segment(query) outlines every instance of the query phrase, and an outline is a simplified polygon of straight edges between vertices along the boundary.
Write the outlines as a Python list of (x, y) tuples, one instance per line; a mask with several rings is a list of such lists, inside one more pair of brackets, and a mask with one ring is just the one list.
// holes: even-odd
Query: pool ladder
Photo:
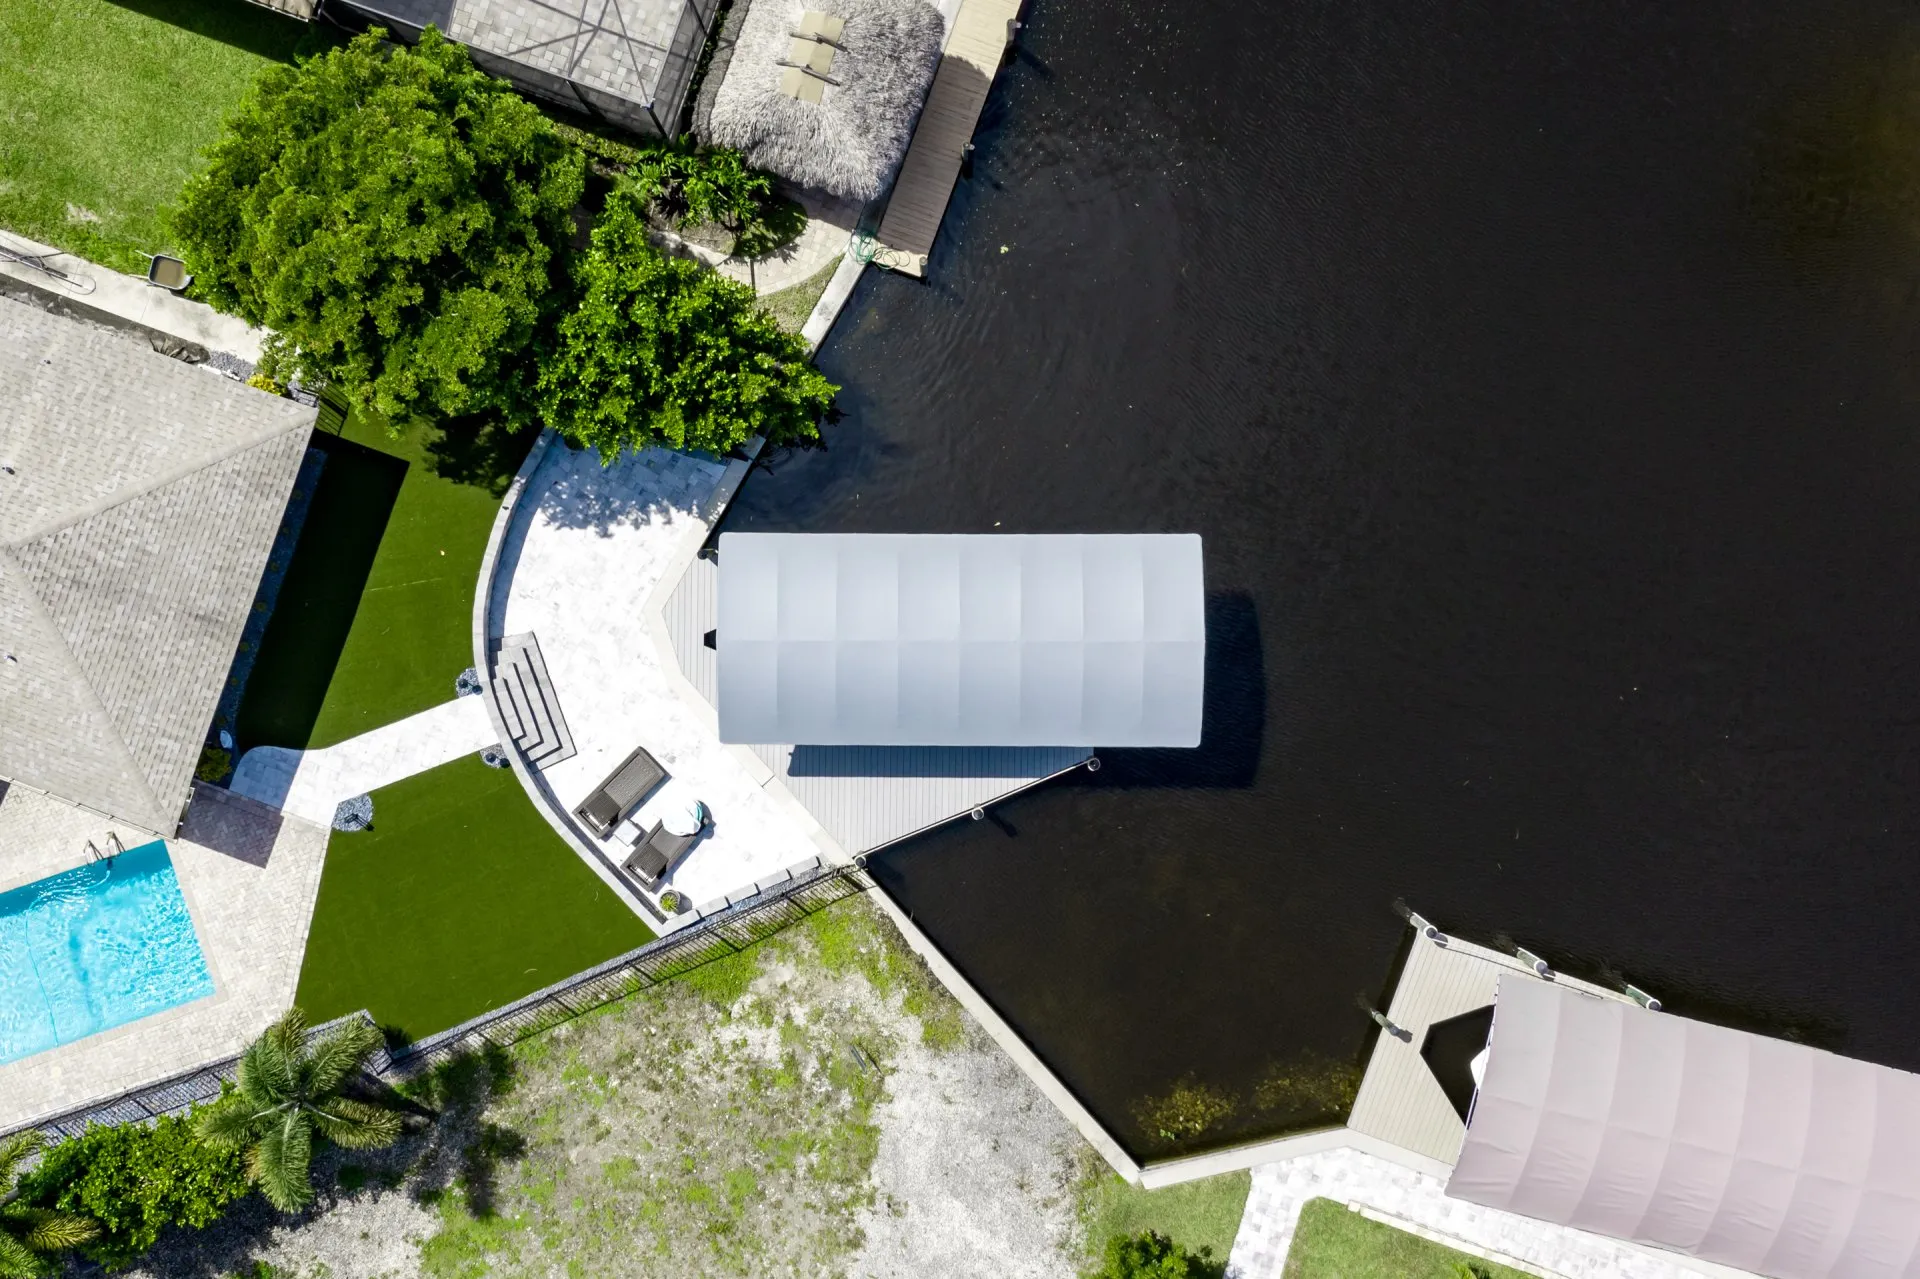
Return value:
[(111, 863), (112, 859), (126, 851), (122, 842), (115, 831), (109, 831), (105, 838), (111, 851), (103, 853), (92, 839), (87, 840), (85, 845), (90, 861), (105, 861)]

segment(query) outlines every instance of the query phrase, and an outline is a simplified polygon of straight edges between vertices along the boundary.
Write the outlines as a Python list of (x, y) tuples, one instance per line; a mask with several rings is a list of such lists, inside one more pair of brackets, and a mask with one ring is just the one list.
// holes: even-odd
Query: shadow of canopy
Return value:
[(1245, 591), (1210, 592), (1205, 604), (1206, 650), (1202, 735), (1199, 747), (1099, 749), (1100, 771), (1073, 774), (1072, 784), (1091, 787), (1158, 787), (1244, 789), (1254, 785), (1265, 733), (1267, 694), (1262, 645), (1254, 601)]

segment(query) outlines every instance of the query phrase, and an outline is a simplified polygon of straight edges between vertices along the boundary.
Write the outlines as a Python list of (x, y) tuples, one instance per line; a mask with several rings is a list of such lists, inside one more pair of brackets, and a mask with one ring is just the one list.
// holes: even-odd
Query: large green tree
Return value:
[(37, 1131), (29, 1130), (0, 1140), (0, 1277), (7, 1279), (26, 1279), (54, 1272), (49, 1255), (87, 1242), (98, 1236), (99, 1226), (88, 1217), (29, 1204), (23, 1199), (23, 1185), (17, 1174), (21, 1164), (40, 1149), (44, 1141)]
[(245, 1151), (245, 1170), (273, 1206), (293, 1212), (311, 1202), (310, 1163), (315, 1135), (350, 1150), (390, 1146), (402, 1133), (400, 1115), (372, 1103), (341, 1094), (380, 1042), (380, 1031), (363, 1021), (352, 1021), (308, 1044), (304, 1015), (295, 1007), (261, 1035), (242, 1055), (233, 1091), (195, 1114), (195, 1131), (213, 1148)]
[(570, 216), (584, 189), (584, 157), (505, 82), (475, 69), (464, 50), (429, 27), (413, 49), (385, 45), (379, 28), (297, 67), (271, 67), (261, 78), (210, 152), (208, 167), (188, 182), (171, 224), (200, 288), (214, 304), (271, 330), (264, 370), (276, 380), (333, 381), (355, 405), (395, 419), (528, 411), (547, 322), (567, 299)]
[(93, 1229), (82, 1242), (87, 1256), (112, 1269), (124, 1267), (148, 1251), (167, 1227), (203, 1228), (219, 1218), (230, 1203), (247, 1193), (250, 1187), (237, 1154), (209, 1149), (194, 1135), (190, 1118), (169, 1115), (151, 1123), (88, 1126), (83, 1134), (55, 1145), (21, 1182), (21, 1198), (43, 1209), (52, 1209)]
[(779, 443), (817, 436), (817, 422), (838, 389), (811, 365), (806, 345), (758, 306), (752, 290), (694, 262), (661, 254), (647, 239), (643, 192), (624, 185), (612, 193), (578, 269), (580, 301), (560, 324), (558, 349), (541, 370), (542, 403), (548, 425), (607, 457), (656, 445), (723, 453), (758, 433)]

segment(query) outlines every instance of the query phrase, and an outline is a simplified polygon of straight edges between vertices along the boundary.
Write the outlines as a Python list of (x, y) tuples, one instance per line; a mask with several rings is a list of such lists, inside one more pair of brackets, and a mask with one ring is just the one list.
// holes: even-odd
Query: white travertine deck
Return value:
[(231, 790), (324, 826), (330, 826), (339, 803), (494, 745), (498, 741), (480, 697), (466, 695), (325, 748), (304, 751), (266, 745), (250, 749), (240, 761), (231, 784)]
[(874, 259), (882, 265), (917, 276), (924, 275), (926, 263), (991, 85), (1011, 37), (1021, 0), (964, 0), (951, 24), (945, 50), (876, 235), (883, 249)]
[[(1387, 1012), (1389, 1019), (1409, 1034), (1406, 1040), (1384, 1032), (1379, 1034), (1346, 1126), (1449, 1165), (1457, 1159), (1466, 1128), (1420, 1054), (1428, 1030), (1433, 1024), (1494, 1004), (1499, 974), (1510, 971), (1531, 980), (1541, 980), (1513, 956), (1449, 936), (1441, 945), (1417, 933)], [(1558, 983), (1604, 998), (1624, 1000), (1617, 992), (1559, 975)]]
[[(0, 1066), (0, 1131), (231, 1056), (239, 1051), (293, 1002), (327, 843), (328, 830), (203, 785), (197, 787), (180, 837), (165, 840), (216, 988), (215, 995)], [(88, 840), (107, 852), (111, 831), (130, 849), (157, 836), (16, 783), (0, 800), (0, 892), (86, 863)]]
[[(546, 449), (514, 511), (488, 605), (489, 636), (531, 632), (537, 637), (552, 687), (578, 754), (535, 772), (546, 801), (568, 815), (638, 746), (644, 746), (682, 787), (707, 805), (714, 821), (667, 883), (696, 906), (737, 892), (825, 851), (810, 836), (806, 815), (766, 790), (748, 763), (722, 744), (679, 694), (671, 656), (655, 646), (648, 601), (664, 576), (678, 572), (710, 530), (706, 517), (727, 467), (718, 460), (656, 448), (603, 467), (596, 454), (555, 445)], [(575, 821), (575, 833), (596, 855), (587, 864), (625, 900), (659, 901), (616, 869), (632, 850), (616, 840), (596, 840)], [(648, 821), (652, 810), (644, 804), (636, 816)]]

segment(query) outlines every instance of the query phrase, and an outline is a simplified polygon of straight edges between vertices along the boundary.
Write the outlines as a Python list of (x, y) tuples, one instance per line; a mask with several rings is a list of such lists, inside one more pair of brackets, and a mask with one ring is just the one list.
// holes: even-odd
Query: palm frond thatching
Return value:
[[(743, 151), (749, 163), (804, 186), (866, 201), (884, 192), (903, 157), (938, 61), (944, 30), (939, 12), (924, 0), (755, 0), (742, 26), (711, 111), (711, 141)], [(808, 9), (840, 15), (846, 21), (829, 74), (835, 82), (819, 104), (806, 103), (779, 92), (791, 35)]]

